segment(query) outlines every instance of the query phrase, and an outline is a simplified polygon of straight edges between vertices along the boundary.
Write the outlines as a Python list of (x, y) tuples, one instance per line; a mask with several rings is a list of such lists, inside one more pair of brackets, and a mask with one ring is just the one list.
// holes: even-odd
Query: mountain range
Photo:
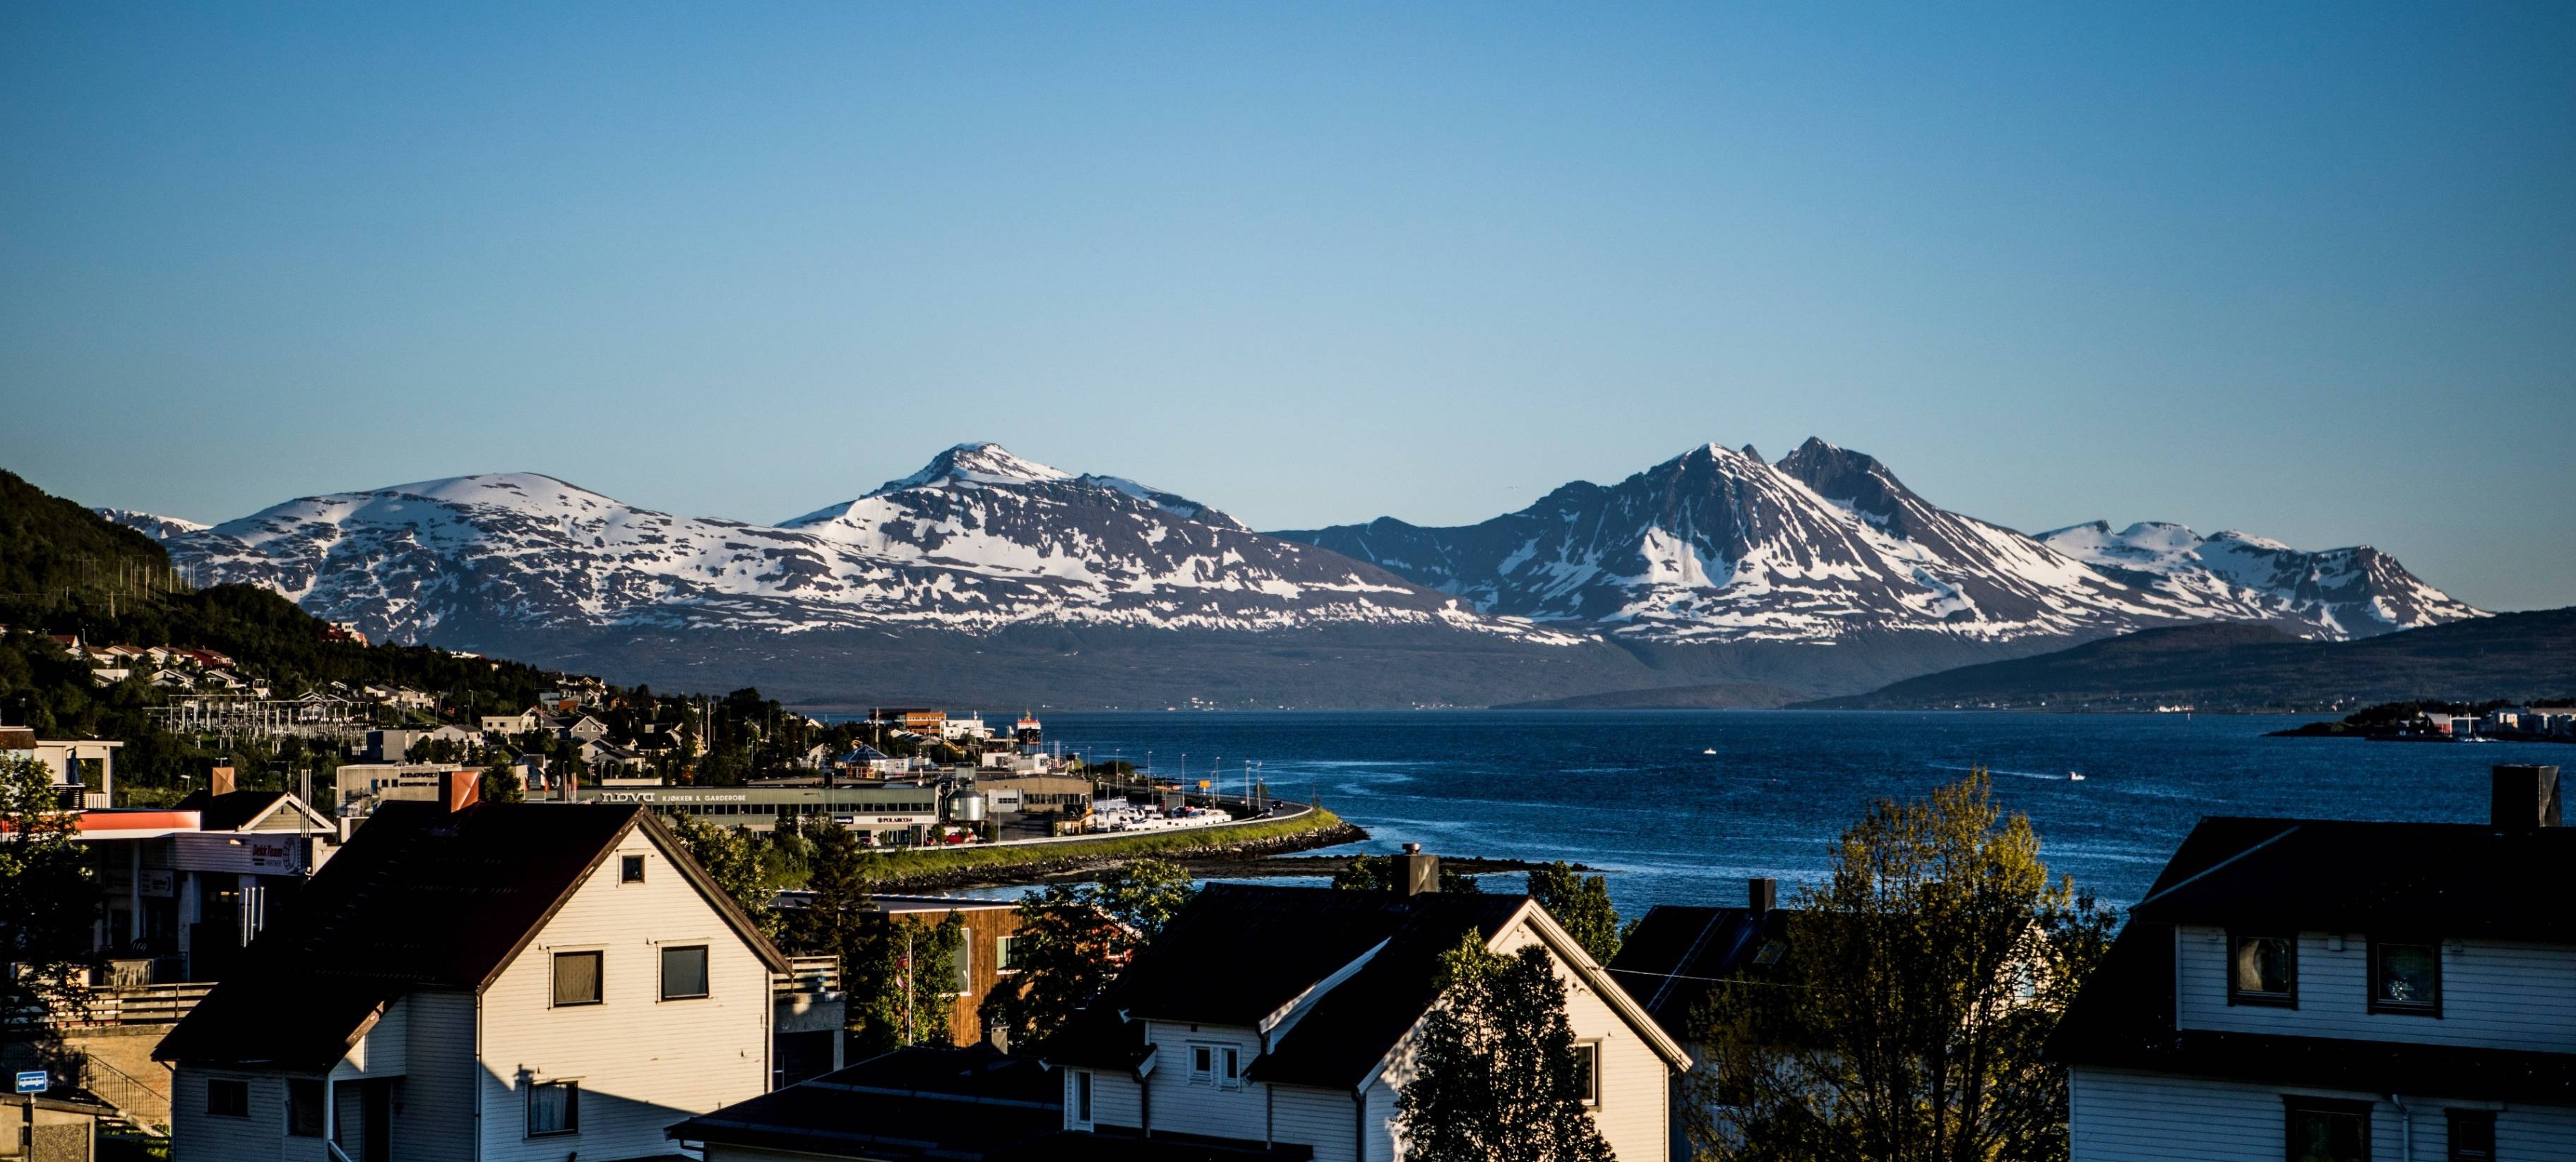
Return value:
[(751, 683), (814, 703), (873, 696), (1087, 706), (1480, 704), (1687, 687), (1730, 690), (1733, 704), (1848, 694), (1943, 668), (2038, 653), (2133, 630), (2214, 620), (2263, 625), (2301, 637), (2336, 641), (2482, 616), (2368, 547), (2306, 553), (2239, 532), (2202, 538), (2174, 524), (2082, 525), (2033, 536), (1932, 506), (1871, 457), (1811, 440), (1781, 461), (1707, 444), (1609, 486), (1571, 482), (1526, 509), (1463, 528), (1423, 528), (1395, 520), (1263, 534), (1208, 505), (1121, 477), (1066, 473), (987, 444), (963, 444), (857, 498), (770, 525), (659, 514), (538, 474), (479, 475), (298, 499), (211, 528), (124, 510), (101, 513), (158, 539), (193, 580), (261, 584), (374, 638), (439, 644), (698, 688)]

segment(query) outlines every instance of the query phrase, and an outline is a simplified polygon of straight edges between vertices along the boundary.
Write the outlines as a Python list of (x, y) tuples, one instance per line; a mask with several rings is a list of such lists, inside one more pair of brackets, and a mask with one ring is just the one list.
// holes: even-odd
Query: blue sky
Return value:
[(492, 470), (537, 470), (664, 511), (774, 521), (858, 494), (955, 442), (988, 438), (1064, 468), (1128, 474), (1278, 528), (1371, 518), (1466, 523), (1522, 506), (1566, 479), (1612, 480), (1707, 440), (1780, 454), (1810, 434), (1878, 455), (1934, 502), (2031, 531), (2096, 518), (2244, 528), (2308, 547), (2373, 542), (2464, 599), (2496, 609), (2576, 604), (2576, 538), (2565, 530), (2576, 385), (2576, 5), (2097, 6), (901, 5), (155, 6), (13, 4), (0, 19), (0, 464), (80, 500), (221, 520), (297, 495)]

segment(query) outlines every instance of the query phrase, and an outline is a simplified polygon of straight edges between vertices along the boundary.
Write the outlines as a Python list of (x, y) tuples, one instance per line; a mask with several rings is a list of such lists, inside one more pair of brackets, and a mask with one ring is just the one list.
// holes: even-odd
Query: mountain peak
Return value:
[(906, 477), (888, 482), (875, 491), (879, 494), (955, 480), (984, 484), (1009, 484), (1071, 480), (1071, 474), (1015, 455), (996, 442), (960, 443), (939, 453), (922, 469)]

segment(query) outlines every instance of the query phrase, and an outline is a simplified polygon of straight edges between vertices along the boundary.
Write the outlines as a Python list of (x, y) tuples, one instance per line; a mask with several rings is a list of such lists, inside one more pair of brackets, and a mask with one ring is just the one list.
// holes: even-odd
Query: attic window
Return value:
[(1598, 1062), (1599, 1041), (1576, 1042), (1572, 1045), (1576, 1093), (1582, 1105), (1596, 1108), (1600, 1103)]
[(2288, 934), (2231, 934), (2230, 1004), (2296, 1007), (2296, 936)]
[(620, 856), (620, 882), (624, 884), (641, 883), (645, 881), (645, 857), (640, 854)]

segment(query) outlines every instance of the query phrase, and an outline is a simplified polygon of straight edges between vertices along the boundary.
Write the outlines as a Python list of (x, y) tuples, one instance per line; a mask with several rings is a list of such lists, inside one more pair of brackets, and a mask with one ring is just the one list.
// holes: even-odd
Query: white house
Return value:
[(443, 803), (386, 803), (308, 886), (291, 921), (270, 929), (154, 1053), (174, 1065), (173, 1159), (403, 1160), (635, 1159), (682, 1156), (664, 1134), (670, 1123), (766, 1092), (772, 1073), (773, 976), (789, 966), (646, 809), (628, 804), (473, 804), (473, 773), (458, 772)]
[(2557, 767), (2495, 767), (2487, 824), (2205, 818), (2183, 842), (2053, 1036), (2050, 1054), (2069, 1065), (2073, 1162), (2136, 1160), (2351, 1162), (2576, 1160), (2576, 900), (2576, 831), (2559, 826)]
[(1303, 1147), (1315, 1162), (1393, 1162), (1404, 1154), (1395, 1104), (1410, 1080), (1423, 1019), (1437, 1002), (1438, 958), (1470, 933), (1498, 955), (1542, 946), (1558, 969), (1596, 1123), (1621, 1162), (1668, 1162), (1669, 1078), (1689, 1066), (1681, 1048), (1528, 896), (1437, 893), (1434, 857), (1415, 855), (1407, 892), (1363, 892), (1223, 884), (1207, 885), (1106, 995), (1044, 1050), (1046, 1062), (1063, 1073), (1065, 1129), (1097, 1136), (1212, 1141), (1248, 1148)]

